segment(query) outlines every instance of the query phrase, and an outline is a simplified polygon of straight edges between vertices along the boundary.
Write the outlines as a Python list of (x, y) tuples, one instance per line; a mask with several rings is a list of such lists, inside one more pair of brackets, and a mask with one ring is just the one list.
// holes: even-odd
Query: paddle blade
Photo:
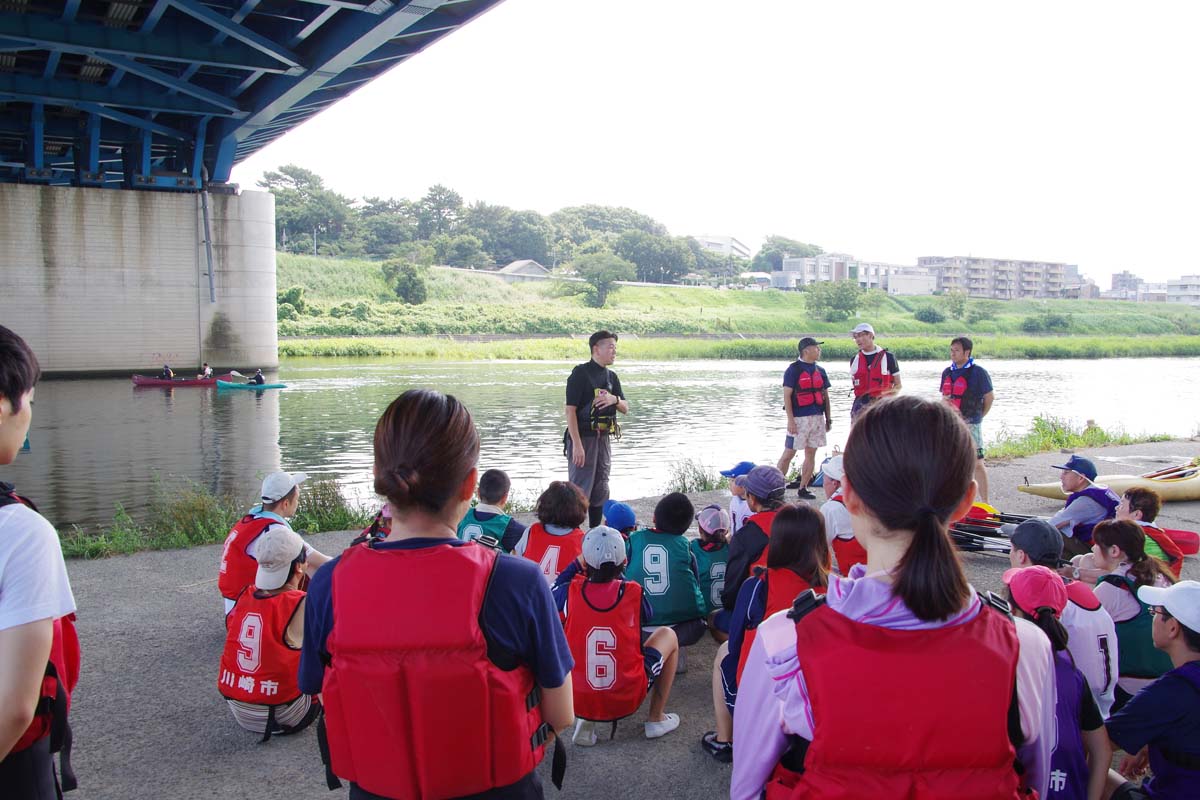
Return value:
[(247, 377), (236, 370), (231, 369), (228, 374), (233, 375), (231, 376), (242, 378)]

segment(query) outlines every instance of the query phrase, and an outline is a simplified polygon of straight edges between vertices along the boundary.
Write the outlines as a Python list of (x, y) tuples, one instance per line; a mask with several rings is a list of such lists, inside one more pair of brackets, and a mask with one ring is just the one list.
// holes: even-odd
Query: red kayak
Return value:
[(133, 374), (131, 378), (134, 386), (193, 387), (215, 387), (218, 379), (227, 380), (232, 379), (232, 375), (228, 374), (201, 379), (191, 378), (169, 379)]

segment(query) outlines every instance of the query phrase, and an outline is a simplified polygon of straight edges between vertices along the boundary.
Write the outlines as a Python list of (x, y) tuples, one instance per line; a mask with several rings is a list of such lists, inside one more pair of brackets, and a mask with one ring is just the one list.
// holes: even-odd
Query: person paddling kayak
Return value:
[(261, 369), (258, 369), (253, 377), (247, 381), (247, 384), (252, 385), (261, 385), (265, 384), (265, 378)]

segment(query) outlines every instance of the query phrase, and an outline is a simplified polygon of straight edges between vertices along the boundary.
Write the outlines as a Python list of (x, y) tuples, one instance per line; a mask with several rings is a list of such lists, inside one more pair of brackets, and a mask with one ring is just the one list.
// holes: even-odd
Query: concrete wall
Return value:
[(62, 373), (155, 370), (166, 362), (184, 373), (206, 360), (218, 368), (274, 367), (278, 364), (275, 302), (274, 197), (265, 192), (210, 196), (216, 302), (210, 304), (200, 195), (103, 189), (0, 184), (0, 322), (23, 336), (35, 350), (45, 371)]

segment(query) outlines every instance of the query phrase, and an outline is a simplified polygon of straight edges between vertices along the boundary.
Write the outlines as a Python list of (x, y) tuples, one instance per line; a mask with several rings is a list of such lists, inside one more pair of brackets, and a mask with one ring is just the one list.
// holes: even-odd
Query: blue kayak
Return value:
[(286, 384), (280, 383), (266, 383), (262, 384), (246, 383), (240, 383), (218, 380), (217, 385), (218, 390), (227, 389), (256, 390), (275, 389), (286, 388)]

